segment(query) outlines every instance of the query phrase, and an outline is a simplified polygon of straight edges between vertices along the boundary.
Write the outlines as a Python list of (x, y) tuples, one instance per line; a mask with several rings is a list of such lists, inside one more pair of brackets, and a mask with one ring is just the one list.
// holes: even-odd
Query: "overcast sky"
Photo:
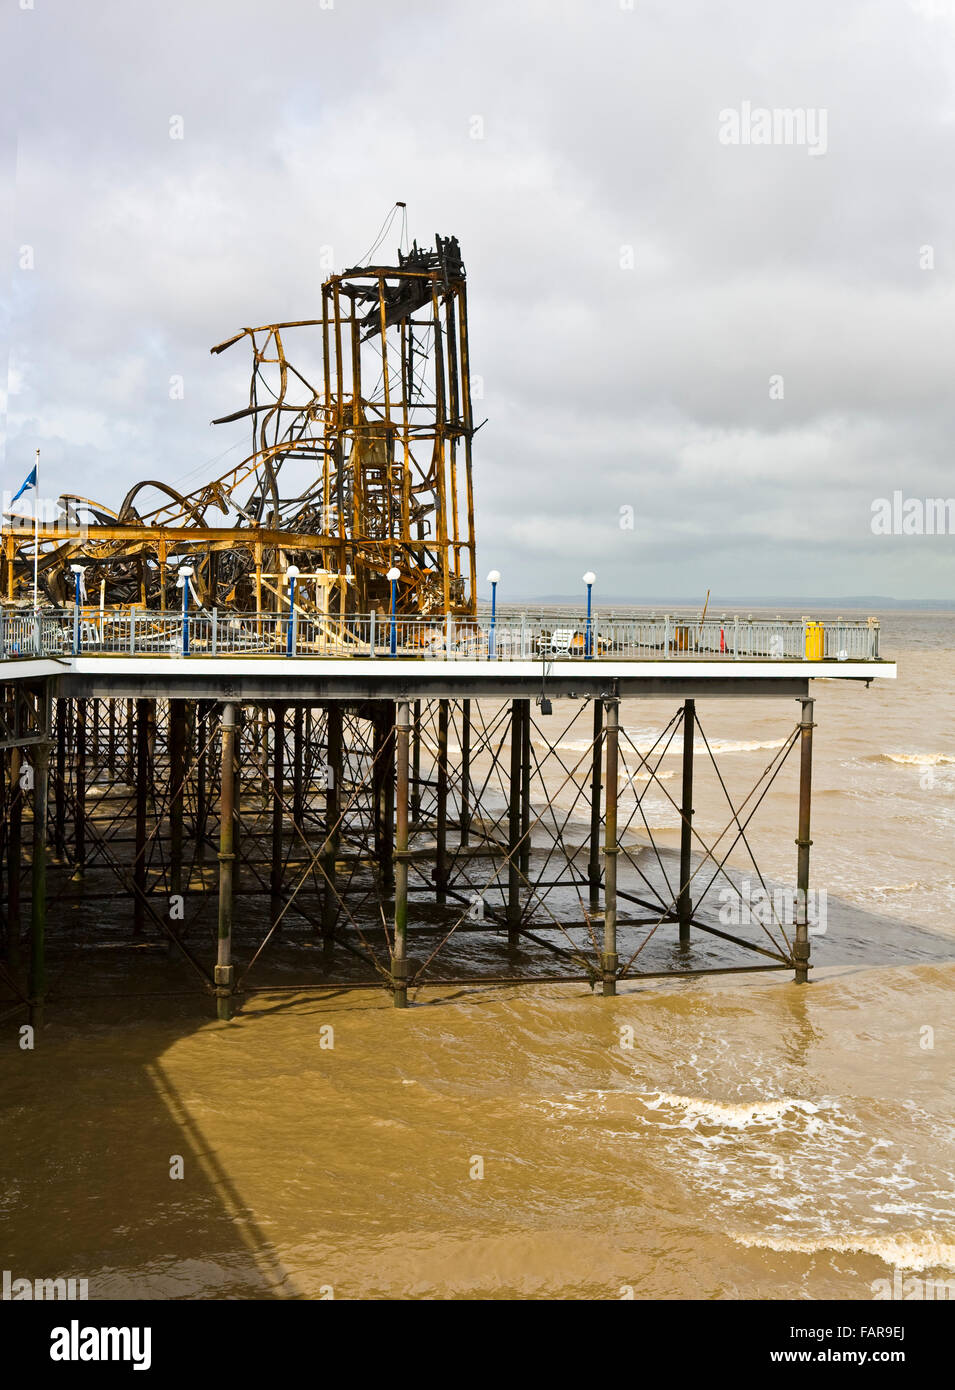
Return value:
[[(476, 404), (475, 482), (480, 573), (500, 569), (502, 597), (576, 592), (584, 569), (596, 570), (598, 591), (612, 596), (833, 595), (953, 596), (955, 536), (872, 535), (875, 498), (953, 496), (955, 329), (955, 0), (833, 4), (831, 0), (632, 0), (444, 0), (161, 0), (1, 0), (3, 323), (10, 364), (1, 488), (17, 488), (41, 446), (43, 493), (75, 490), (116, 507), (132, 481), (153, 476), (191, 487), (247, 453), (247, 425), (209, 426), (247, 399), (247, 353), (207, 351), (242, 326), (319, 314), (322, 247), (337, 271), (362, 257), (395, 199), (407, 201), (410, 233), (429, 246), (435, 232), (458, 235), (467, 269)], [(806, 112), (804, 143), (742, 143), (761, 110)], [(170, 376), (183, 377), (183, 399), (170, 399)]]

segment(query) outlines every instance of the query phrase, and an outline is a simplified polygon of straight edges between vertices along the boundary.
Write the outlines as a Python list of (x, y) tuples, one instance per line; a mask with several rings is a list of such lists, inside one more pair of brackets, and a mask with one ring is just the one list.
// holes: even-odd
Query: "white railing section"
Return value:
[(806, 660), (871, 661), (879, 659), (879, 621), (841, 618), (821, 622), (793, 619), (694, 619), (671, 615), (645, 618), (593, 615), (590, 624), (577, 612), (492, 617), (356, 615), (338, 618), (282, 613), (240, 614), (227, 610), (195, 610), (187, 616), (141, 610), (4, 610), (0, 616), (0, 659), (68, 655), (155, 656), (266, 656), (386, 658), (392, 657), (450, 660), (612, 660), (616, 661), (721, 660)]

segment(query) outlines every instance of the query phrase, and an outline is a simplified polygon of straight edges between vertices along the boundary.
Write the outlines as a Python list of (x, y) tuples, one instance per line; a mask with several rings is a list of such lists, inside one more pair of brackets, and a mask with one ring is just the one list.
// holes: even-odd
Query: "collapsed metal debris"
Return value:
[[(307, 615), (386, 612), (392, 600), (388, 571), (397, 570), (396, 611), (405, 614), (474, 614), (476, 576), (472, 476), (473, 421), (469, 381), (466, 276), (457, 239), (436, 237), (435, 249), (398, 252), (398, 265), (356, 265), (322, 284), (322, 317), (245, 329), (211, 349), (216, 355), (244, 342), (253, 352), (249, 404), (213, 423), (250, 422), (252, 451), (231, 470), (185, 494), (161, 479), (143, 479), (130, 488), (117, 509), (74, 493), (61, 495), (57, 522), (42, 518), (37, 528), (39, 601), (62, 607), (74, 599), (73, 565), (82, 564), (84, 589), (92, 602), (161, 612), (178, 605), (177, 576), (185, 566), (199, 607), (255, 612), (282, 611), (288, 566), (297, 567), (296, 605)], [(6, 515), (3, 524), (3, 597), (9, 602), (33, 600), (34, 524)]]

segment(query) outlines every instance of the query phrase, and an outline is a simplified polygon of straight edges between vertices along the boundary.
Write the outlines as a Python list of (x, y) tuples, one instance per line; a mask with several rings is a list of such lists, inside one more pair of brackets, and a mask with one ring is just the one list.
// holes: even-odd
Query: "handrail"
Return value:
[(62, 609), (4, 609), (0, 614), (0, 660), (74, 655), (227, 657), (291, 654), (300, 658), (389, 658), (393, 625), (395, 656), (435, 660), (538, 661), (570, 660), (661, 661), (879, 661), (879, 620), (840, 618), (819, 622), (810, 619), (696, 618), (671, 614), (649, 617), (593, 616), (589, 652), (585, 617), (579, 613), (462, 617), (451, 615), (408, 616), (377, 613), (339, 617), (298, 612), (290, 635), (288, 614), (204, 610), (166, 613), (132, 609), (81, 608), (77, 614), (72, 606)]

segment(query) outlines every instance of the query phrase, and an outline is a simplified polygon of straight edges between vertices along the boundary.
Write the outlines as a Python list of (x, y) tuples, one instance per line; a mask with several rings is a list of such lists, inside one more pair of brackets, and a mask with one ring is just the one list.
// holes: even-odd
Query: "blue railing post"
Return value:
[(595, 576), (593, 572), (588, 571), (582, 578), (587, 587), (587, 614), (585, 640), (585, 659), (590, 660), (593, 656), (592, 629), (592, 592)]
[(497, 585), (500, 580), (500, 573), (493, 569), (488, 575), (488, 580), (491, 584), (491, 616), (488, 647), (488, 659), (496, 659), (496, 595)]

